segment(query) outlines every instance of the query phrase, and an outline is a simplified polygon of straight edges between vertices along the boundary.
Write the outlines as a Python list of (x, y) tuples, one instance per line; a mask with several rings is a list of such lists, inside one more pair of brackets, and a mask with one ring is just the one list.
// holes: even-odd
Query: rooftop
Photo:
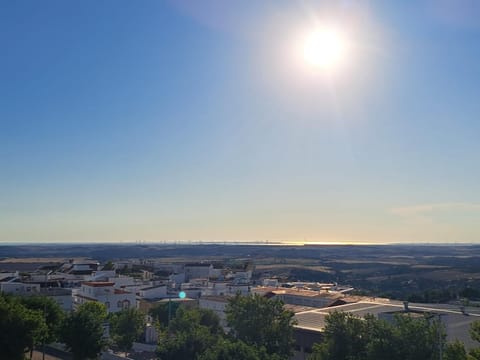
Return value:
[[(348, 312), (360, 317), (370, 314), (375, 316), (384, 315), (392, 315), (395, 313), (405, 313), (404, 307), (403, 303), (394, 301), (370, 302), (365, 301), (361, 302), (330, 307), (328, 308), (316, 309), (298, 312), (294, 315), (298, 323), (296, 327), (309, 330), (318, 331), (323, 331), (325, 324), (325, 317), (332, 312), (339, 311)], [(465, 343), (467, 349), (478, 346), (470, 337), (469, 332), (470, 326), (473, 321), (480, 320), (480, 309), (476, 308), (467, 308), (465, 315), (458, 306), (451, 305), (423, 304), (412, 304), (408, 305), (409, 312), (418, 315), (420, 313), (435, 315), (439, 315), (446, 328), (448, 341), (453, 341), (457, 339)]]
[(142, 288), (141, 287), (140, 291), (149, 290), (155, 289), (158, 288), (166, 287), (166, 285), (164, 284), (160, 284), (162, 285), (158, 285)]
[(116, 289), (114, 290), (114, 294), (132, 294), (129, 292), (124, 290)]
[(333, 293), (325, 291), (303, 290), (305, 289), (292, 288), (276, 287), (263, 286), (252, 289), (253, 292), (262, 293), (271, 293), (275, 295), (291, 295), (307, 297), (324, 297), (339, 298), (339, 293)]
[(84, 285), (94, 287), (107, 287), (114, 286), (115, 283), (114, 282), (96, 281), (85, 281), (81, 284)]
[(212, 265), (209, 263), (187, 263), (183, 266), (186, 267), (209, 267)]

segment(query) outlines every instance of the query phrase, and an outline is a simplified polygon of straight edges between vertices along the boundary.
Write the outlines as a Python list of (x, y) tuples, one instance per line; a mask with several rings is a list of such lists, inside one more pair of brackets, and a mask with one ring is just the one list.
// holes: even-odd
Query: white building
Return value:
[(235, 282), (250, 282), (252, 275), (252, 270), (247, 270), (243, 271), (236, 271), (231, 274), (232, 277)]
[(185, 276), (185, 281), (189, 281), (192, 279), (196, 279), (200, 278), (205, 279), (211, 277), (214, 272), (213, 269), (213, 265), (209, 263), (188, 263), (190, 264), (185, 264), (184, 268)]
[(108, 277), (108, 282), (113, 282), (115, 288), (122, 288), (128, 286), (132, 286), (136, 285), (136, 282), (134, 278), (129, 276), (123, 276), (119, 275), (121, 276)]
[(278, 279), (272, 278), (267, 278), (263, 279), (263, 286), (268, 287), (278, 287), (279, 285)]
[(199, 299), (199, 306), (200, 308), (212, 310), (220, 319), (220, 323), (224, 329), (227, 329), (225, 310), (228, 303), (228, 298), (221, 296), (204, 296)]
[(72, 294), (72, 289), (60, 288), (40, 288), (40, 295), (48, 297), (52, 299), (65, 311), (70, 311), (73, 309)]
[(162, 285), (151, 286), (142, 288), (139, 291), (139, 295), (141, 298), (148, 299), (154, 299), (163, 298), (167, 297), (167, 289), (166, 285), (162, 284)]
[(72, 308), (72, 293), (71, 289), (60, 288), (56, 287), (48, 288), (41, 288), (40, 284), (33, 283), (11, 282), (2, 282), (0, 285), (0, 292), (8, 293), (19, 296), (46, 296), (52, 299), (59, 304), (62, 309), (69, 312)]
[(0, 272), (0, 282), (8, 282), (19, 277), (20, 276), (18, 271), (14, 271), (16, 272)]
[(181, 272), (182, 273), (176, 273), (169, 275), (169, 282), (176, 288), (180, 287), (181, 284), (185, 282), (185, 273)]
[(242, 295), (246, 295), (250, 293), (251, 288), (248, 283), (243, 284), (239, 284), (231, 282), (221, 281), (209, 281), (205, 285), (201, 287), (201, 296), (219, 296), (236, 295), (238, 292)]
[(99, 265), (99, 261), (89, 260), (73, 260), (68, 263), (67, 263), (62, 266), (63, 272), (67, 272), (71, 274), (84, 275), (89, 275), (98, 270)]
[(109, 312), (115, 312), (134, 307), (136, 307), (136, 298), (135, 294), (121, 289), (117, 289), (114, 287), (115, 283), (111, 282), (98, 282), (88, 281), (82, 283), (80, 289), (75, 289), (73, 294), (74, 306), (77, 306), (87, 302), (97, 301), (104, 304)]
[(115, 270), (99, 270), (101, 271), (97, 271), (93, 272), (87, 281), (105, 281), (110, 277), (114, 277), (117, 275), (116, 274)]
[(40, 295), (40, 284), (30, 283), (15, 282), (0, 282), (0, 292), (2, 292), (21, 296), (26, 295)]

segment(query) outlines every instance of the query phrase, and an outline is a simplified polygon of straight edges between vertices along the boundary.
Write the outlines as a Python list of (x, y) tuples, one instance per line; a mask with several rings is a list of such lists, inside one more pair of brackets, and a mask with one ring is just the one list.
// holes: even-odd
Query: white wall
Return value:
[(167, 296), (167, 287), (165, 286), (158, 286), (153, 288), (147, 289), (140, 289), (139, 293), (141, 297), (146, 299), (163, 298)]
[(0, 291), (2, 292), (20, 295), (24, 294), (39, 293), (40, 291), (40, 285), (38, 284), (28, 284), (16, 282), (4, 282), (0, 283)]

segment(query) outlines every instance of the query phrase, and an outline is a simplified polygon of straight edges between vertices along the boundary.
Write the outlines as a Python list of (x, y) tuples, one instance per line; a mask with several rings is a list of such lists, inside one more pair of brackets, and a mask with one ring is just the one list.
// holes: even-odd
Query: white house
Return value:
[(185, 281), (189, 281), (192, 279), (196, 279), (200, 278), (204, 279), (209, 277), (212, 276), (213, 270), (213, 265), (209, 263), (187, 263), (189, 264), (185, 264), (184, 268), (185, 276)]
[(243, 295), (247, 295), (250, 291), (250, 284), (236, 284), (232, 282), (222, 281), (209, 281), (205, 285), (201, 286), (202, 296), (219, 296), (234, 295), (238, 293)]
[(72, 308), (72, 293), (71, 289), (59, 288), (60, 287), (45, 288), (41, 288), (40, 284), (33, 283), (11, 282), (2, 282), (0, 285), (0, 292), (8, 293), (13, 294), (19, 296), (45, 296), (49, 297), (59, 304), (62, 309), (69, 312)]
[(109, 312), (116, 312), (125, 309), (136, 307), (136, 294), (120, 289), (114, 287), (115, 283), (112, 282), (88, 281), (82, 283), (80, 289), (75, 289), (73, 294), (74, 306), (77, 306), (87, 302), (97, 301), (104, 304)]
[(55, 301), (64, 311), (72, 311), (72, 289), (60, 288), (40, 288), (40, 295), (49, 297)]
[(181, 273), (175, 273), (170, 275), (169, 278), (169, 282), (172, 283), (173, 283), (174, 287), (177, 288), (183, 283), (186, 281), (185, 273), (183, 272)]
[(163, 298), (167, 297), (167, 289), (166, 285), (162, 284), (162, 285), (151, 286), (142, 288), (139, 291), (139, 296), (145, 299), (154, 299)]
[(16, 295), (21, 295), (40, 294), (40, 284), (31, 283), (13, 282), (0, 282), (0, 292), (8, 293)]

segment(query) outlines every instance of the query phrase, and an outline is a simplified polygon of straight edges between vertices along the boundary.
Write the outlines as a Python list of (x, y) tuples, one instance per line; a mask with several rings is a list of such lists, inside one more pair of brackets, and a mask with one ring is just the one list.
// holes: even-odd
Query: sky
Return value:
[[(0, 2), (0, 242), (29, 242), (226, 241), (259, 241), (369, 243), (455, 243), (480, 242), (480, 3), (474, 0), (338, 1), (206, 1), (46, 0), (5, 0)], [(327, 70), (306, 65), (302, 51), (303, 38), (317, 26), (332, 26), (341, 31), (349, 47), (338, 68)]]

